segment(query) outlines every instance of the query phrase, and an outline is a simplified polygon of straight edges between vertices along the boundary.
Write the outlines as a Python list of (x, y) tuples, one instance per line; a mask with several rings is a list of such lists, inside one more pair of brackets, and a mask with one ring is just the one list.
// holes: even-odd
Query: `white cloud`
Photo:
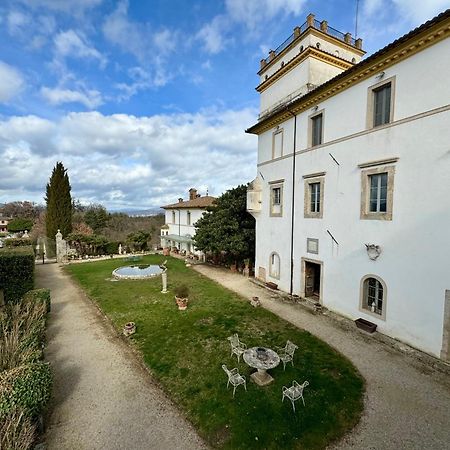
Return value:
[(172, 52), (175, 49), (176, 45), (175, 33), (174, 33), (167, 29), (160, 30), (162, 31), (156, 32), (153, 36), (153, 41), (155, 46), (159, 52), (163, 54)]
[(64, 32), (61, 32), (54, 37), (55, 52), (57, 58), (65, 58), (69, 57), (74, 58), (81, 58), (94, 59), (98, 61), (101, 67), (106, 66), (106, 58), (97, 50), (94, 47), (90, 46), (85, 38), (73, 30), (69, 30)]
[(228, 40), (226, 37), (226, 32), (229, 28), (229, 22), (225, 16), (218, 15), (209, 23), (205, 24), (199, 31), (196, 35), (196, 38), (202, 41), (205, 51), (211, 54), (216, 54), (222, 51), (225, 47)]
[(83, 92), (68, 89), (41, 87), (41, 94), (51, 105), (58, 105), (68, 103), (80, 103), (92, 110), (103, 103), (101, 93), (96, 90), (87, 90)]
[(445, 0), (392, 0), (400, 15), (406, 18), (414, 25), (418, 25), (432, 18), (450, 7), (450, 0)]
[(262, 32), (267, 30), (273, 24), (273, 20), (281, 15), (286, 16), (290, 15), (297, 16), (302, 13), (306, 0), (226, 0), (225, 5), (225, 14), (217, 15), (209, 22), (204, 25), (196, 34), (195, 38), (203, 42), (203, 47), (206, 52), (212, 54), (216, 54), (224, 50), (228, 44), (234, 41), (231, 35), (231, 31), (235, 31), (233, 26), (238, 24), (243, 26), (247, 35), (242, 35), (241, 38), (252, 37), (259, 37)]
[(8, 13), (7, 19), (8, 31), (11, 35), (15, 35), (21, 33), (24, 26), (30, 22), (30, 17), (27, 15), (19, 11), (13, 10)]
[(174, 201), (181, 196), (185, 196), (189, 187), (194, 186), (208, 188), (213, 195), (254, 178), (256, 158), (256, 138), (244, 133), (244, 128), (253, 123), (257, 114), (255, 110), (246, 109), (238, 111), (209, 109), (196, 114), (179, 113), (146, 117), (138, 117), (122, 114), (105, 116), (98, 112), (70, 113), (55, 122), (33, 116), (14, 117), (0, 122), (0, 159), (7, 164), (0, 165), (0, 202), (21, 198), (42, 202), (46, 183), (56, 160), (62, 160), (68, 169), (74, 196), (88, 201), (104, 203), (109, 208), (133, 207), (140, 208), (157, 207)]
[(22, 75), (20, 71), (13, 67), (1, 61), (0, 62), (0, 103), (6, 103), (18, 94), (22, 89), (24, 85), (24, 80)]
[(141, 23), (133, 22), (128, 19), (128, 2), (121, 1), (114, 12), (106, 18), (102, 28), (105, 38), (126, 52), (133, 54), (140, 62), (145, 62), (150, 55), (150, 49), (148, 43), (150, 33), (145, 29)]
[(58, 12), (68, 13), (75, 16), (79, 16), (83, 15), (85, 11), (92, 9), (100, 5), (104, 1), (102, 0), (32, 0), (19, 0), (20, 2), (28, 7), (36, 9), (40, 11), (44, 8)]
[(363, 38), (364, 49), (371, 53), (379, 49), (401, 36), (412, 29), (431, 19), (441, 12), (450, 7), (450, 0), (364, 0), (361, 6), (359, 19), (358, 32), (359, 37)]
[(124, 52), (134, 56), (142, 67), (146, 74), (145, 78), (140, 80), (133, 80), (132, 84), (123, 82), (116, 84), (117, 88), (123, 92), (119, 99), (129, 98), (140, 90), (164, 86), (177, 75), (172, 68), (167, 68), (169, 57), (175, 52), (179, 39), (179, 33), (165, 28), (155, 32), (149, 24), (130, 20), (128, 16), (128, 1), (120, 1), (113, 13), (106, 18), (102, 27), (103, 34), (107, 40), (118, 47)]
[(254, 30), (257, 28), (264, 28), (268, 20), (270, 20), (281, 14), (298, 16), (303, 11), (303, 7), (306, 2), (305, 0), (248, 0), (244, 1), (240, 0), (226, 0), (226, 8), (229, 15), (234, 22), (240, 22), (245, 24), (249, 30)]

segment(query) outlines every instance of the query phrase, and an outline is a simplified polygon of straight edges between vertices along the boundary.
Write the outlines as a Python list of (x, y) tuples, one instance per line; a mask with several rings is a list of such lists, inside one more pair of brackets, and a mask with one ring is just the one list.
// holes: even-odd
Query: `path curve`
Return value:
[(350, 359), (366, 380), (365, 410), (360, 422), (349, 435), (332, 447), (333, 449), (374, 450), (444, 450), (450, 447), (450, 381), (447, 373), (433, 369), (429, 364), (363, 334), (357, 330), (350, 329), (323, 315), (315, 315), (300, 305), (281, 301), (279, 296), (253, 283), (243, 276), (223, 269), (205, 265), (196, 265), (194, 269), (248, 299), (258, 295), (263, 307), (295, 325), (310, 332), (329, 344)]
[(54, 387), (47, 426), (46, 441), (49, 450), (75, 449), (80, 450), (106, 449), (111, 450), (120, 449), (147, 450), (202, 449), (206, 446), (170, 401), (154, 383), (149, 375), (137, 361), (131, 349), (111, 331), (111, 327), (91, 302), (57, 264), (35, 266), (37, 287), (51, 288), (52, 304), (47, 337), (46, 359), (51, 363), (54, 374)]

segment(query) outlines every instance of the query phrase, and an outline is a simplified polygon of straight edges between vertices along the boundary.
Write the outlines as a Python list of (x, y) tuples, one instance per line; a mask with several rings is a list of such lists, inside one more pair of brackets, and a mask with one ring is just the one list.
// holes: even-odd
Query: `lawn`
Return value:
[[(136, 321), (137, 331), (129, 340), (140, 351), (145, 362), (162, 387), (207, 442), (213, 447), (232, 449), (264, 448), (269, 449), (322, 449), (332, 441), (341, 437), (357, 423), (362, 412), (364, 384), (362, 377), (349, 361), (322, 341), (261, 308), (254, 308), (242, 298), (184, 265), (183, 261), (168, 257), (168, 273), (169, 293), (161, 294), (161, 278), (141, 281), (125, 280), (110, 282), (112, 270), (130, 262), (115, 260), (71, 265), (66, 268), (112, 321), (119, 331), (127, 321)], [(238, 365), (236, 357), (231, 357), (227, 337), (236, 332), (248, 346), (281, 346), (289, 339), (299, 346), (294, 358), (294, 367), (287, 365), (284, 373), (282, 364), (269, 372), (276, 380), (267, 387), (256, 386), (248, 377), (252, 371), (242, 360)], [(289, 399), (282, 402), (282, 385), (290, 386), (295, 378), (300, 383), (307, 379), (310, 384), (304, 391), (306, 407), (299, 401), (294, 415)], [(247, 393), (240, 385), (233, 400), (232, 389), (226, 390), (227, 377), (220, 366), (224, 363), (230, 368), (237, 367), (247, 379)], [(190, 287), (189, 306), (186, 311), (178, 311), (173, 296), (174, 287), (184, 283)], [(160, 264), (166, 257), (156, 255), (144, 257), (143, 263)]]

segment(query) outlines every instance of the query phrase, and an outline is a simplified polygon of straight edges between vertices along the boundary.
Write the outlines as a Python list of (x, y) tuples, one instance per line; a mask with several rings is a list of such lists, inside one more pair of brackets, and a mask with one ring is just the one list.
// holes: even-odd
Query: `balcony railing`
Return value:
[[(274, 50), (275, 55), (272, 56), (272, 58), (278, 55), (294, 41), (296, 36), (296, 33), (292, 33), (287, 39)], [(305, 22), (299, 27), (300, 31), (300, 34), (304, 32), (308, 27), (307, 22)], [(270, 56), (265, 60), (267, 64), (268, 63), (271, 57)]]
[[(269, 52), (269, 56), (263, 60), (263, 65), (266, 65), (283, 51), (300, 35), (307, 30), (310, 26), (326, 33), (336, 38), (353, 46), (356, 46), (356, 42), (354, 38), (350, 34), (346, 34), (339, 31), (334, 28), (329, 26), (324, 22), (323, 23), (315, 19), (311, 23), (311, 25), (306, 21), (299, 27), (281, 44), (274, 50)], [(326, 24), (324, 28), (323, 24)]]
[(262, 120), (265, 117), (271, 114), (277, 110), (280, 109), (296, 100), (306, 94), (315, 89), (318, 86), (311, 83), (308, 83), (290, 94), (284, 97), (261, 112), (258, 117), (258, 120)]

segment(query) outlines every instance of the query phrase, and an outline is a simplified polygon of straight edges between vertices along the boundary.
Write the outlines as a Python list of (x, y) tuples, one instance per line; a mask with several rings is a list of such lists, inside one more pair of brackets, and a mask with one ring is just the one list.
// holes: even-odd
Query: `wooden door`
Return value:
[(313, 264), (306, 262), (305, 263), (305, 297), (309, 297), (314, 295), (315, 278), (315, 274), (316, 272)]

